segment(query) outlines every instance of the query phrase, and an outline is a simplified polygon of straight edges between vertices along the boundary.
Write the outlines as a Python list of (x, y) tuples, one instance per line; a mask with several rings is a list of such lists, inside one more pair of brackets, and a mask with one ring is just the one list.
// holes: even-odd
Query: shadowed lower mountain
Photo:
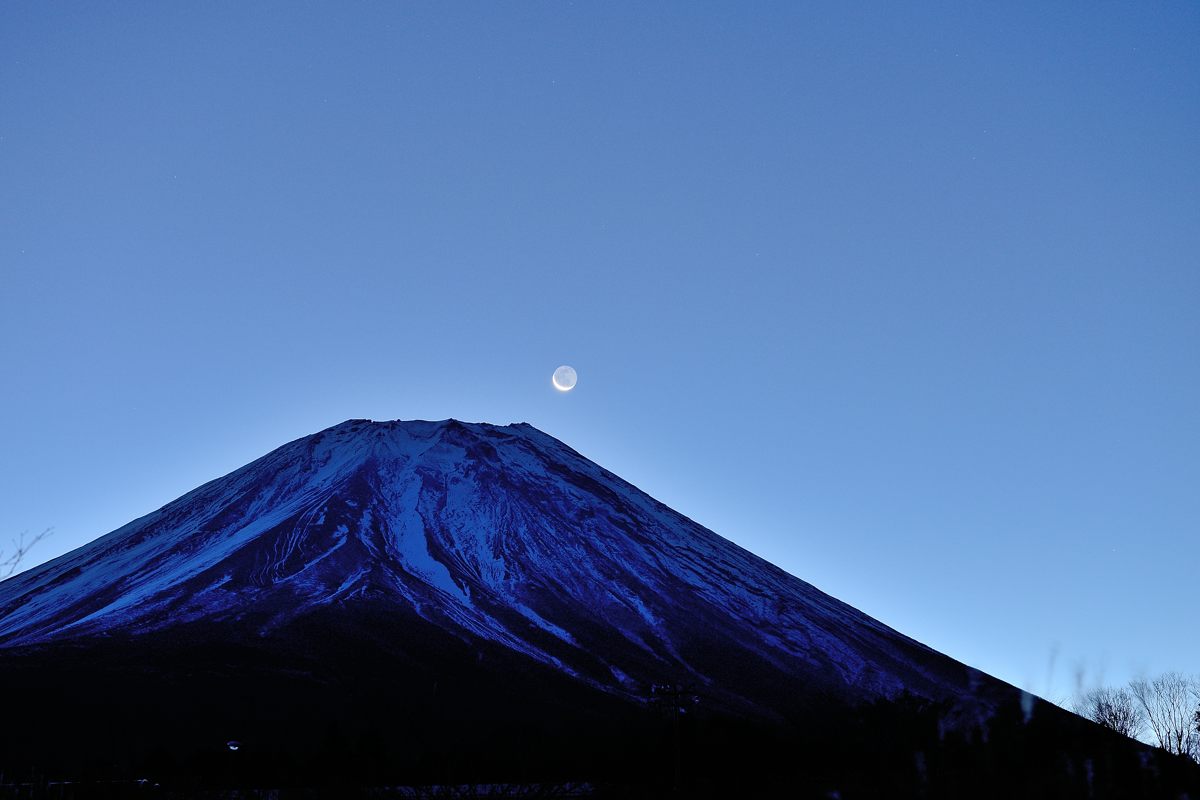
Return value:
[[(65, 556), (0, 583), (0, 679), (21, 689), (8, 714), (0, 757), (53, 770), (115, 775), (137, 770), (158, 774), (310, 782), (351, 774), (364, 781), (595, 778), (639, 782), (667, 761), (759, 757), (758, 770), (786, 761), (798, 743), (834, 764), (855, 734), (841, 725), (870, 709), (895, 708), (936, 724), (938, 741), (974, 735), (1019, 703), (1017, 690), (909, 639), (689, 520), (530, 425), (354, 421), (299, 439)], [(1080, 723), (1037, 702), (1038, 713), (1073, 732)], [(663, 695), (652, 686), (682, 687)]]

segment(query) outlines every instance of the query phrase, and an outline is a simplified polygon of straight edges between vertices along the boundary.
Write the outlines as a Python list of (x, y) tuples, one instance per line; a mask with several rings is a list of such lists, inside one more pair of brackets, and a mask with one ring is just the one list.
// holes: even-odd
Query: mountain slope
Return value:
[(489, 641), (614, 694), (644, 695), (650, 683), (685, 680), (734, 704), (769, 705), (738, 680), (754, 673), (773, 672), (773, 682), (799, 675), (807, 687), (858, 697), (889, 696), (904, 690), (929, 697), (962, 696), (984, 680), (976, 673), (899, 634), (685, 518), (531, 426), (353, 420), (291, 443), (65, 556), (0, 584), (0, 646), (11, 647), (119, 634), (145, 634), (201, 622), (250, 627), (261, 637), (323, 608), (348, 609), (367, 601), (402, 607), (457, 638)]

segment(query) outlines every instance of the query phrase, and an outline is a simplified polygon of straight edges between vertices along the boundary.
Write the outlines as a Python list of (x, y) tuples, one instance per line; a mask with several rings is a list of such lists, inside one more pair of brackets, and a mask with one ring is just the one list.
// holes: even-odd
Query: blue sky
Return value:
[[(752, 3), (284, 3), (12, 3), (0, 9), (0, 414), (4, 427), (2, 533), (55, 527), (34, 561), (74, 548), (289, 440), (353, 417), (529, 421), (728, 538), (939, 650), (1043, 695), (1068, 695), (1076, 667), (1115, 682), (1141, 671), (1200, 670), (1195, 594), (1200, 515), (1200, 9), (1194, 3)], [(575, 392), (554, 393), (549, 376), (563, 362), (580, 371)]]

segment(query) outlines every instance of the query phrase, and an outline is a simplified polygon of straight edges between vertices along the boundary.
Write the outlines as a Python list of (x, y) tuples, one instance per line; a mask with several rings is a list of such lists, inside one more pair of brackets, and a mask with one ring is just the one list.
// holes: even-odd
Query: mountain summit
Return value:
[(528, 424), (501, 426), (455, 422), (378, 422), (351, 420), (289, 444), (88, 545), (0, 585), (0, 644), (9, 647), (125, 634), (142, 635), (205, 623), (249, 630), (261, 638), (321, 609), (352, 614), (357, 604), (402, 610), (462, 641), (487, 641), (614, 695), (642, 695), (655, 683), (684, 680), (723, 700), (769, 712), (771, 703), (748, 680), (782, 687), (791, 680), (813, 689), (863, 697), (894, 695), (904, 690), (931, 698), (962, 694), (976, 674), (797, 579), (677, 513)]

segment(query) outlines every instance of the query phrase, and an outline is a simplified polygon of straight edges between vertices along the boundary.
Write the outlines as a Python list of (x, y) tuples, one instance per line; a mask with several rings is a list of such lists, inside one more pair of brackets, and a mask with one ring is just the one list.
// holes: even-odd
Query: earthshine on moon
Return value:
[(555, 388), (562, 392), (567, 392), (574, 388), (577, 382), (577, 372), (570, 366), (564, 365), (557, 368), (554, 372), (552, 378), (552, 382)]

